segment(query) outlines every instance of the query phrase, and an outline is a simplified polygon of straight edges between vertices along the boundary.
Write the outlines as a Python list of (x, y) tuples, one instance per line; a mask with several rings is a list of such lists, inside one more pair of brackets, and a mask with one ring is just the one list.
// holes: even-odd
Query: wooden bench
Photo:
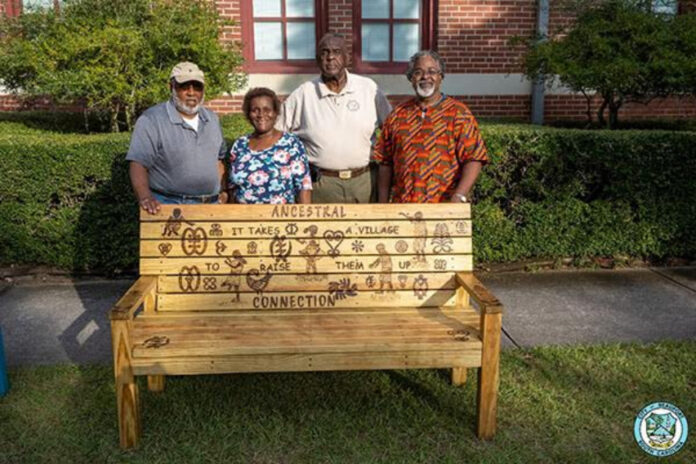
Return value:
[(121, 448), (136, 447), (140, 433), (137, 376), (146, 375), (149, 390), (163, 391), (165, 376), (257, 372), (427, 368), (451, 368), (454, 385), (464, 384), (468, 367), (478, 368), (477, 435), (484, 440), (495, 435), (502, 306), (473, 275), (470, 204), (392, 204), (388, 205), (197, 205), (165, 206), (158, 215), (141, 214), (140, 277), (110, 312)]

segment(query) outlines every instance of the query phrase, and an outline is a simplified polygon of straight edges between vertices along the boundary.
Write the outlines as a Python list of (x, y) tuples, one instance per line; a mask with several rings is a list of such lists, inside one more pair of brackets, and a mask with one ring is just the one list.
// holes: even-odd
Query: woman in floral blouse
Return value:
[(280, 108), (279, 99), (272, 90), (265, 88), (253, 88), (245, 95), (243, 103), (243, 112), (254, 128), (254, 133), (237, 138), (231, 149), (229, 176), (229, 186), (233, 191), (230, 198), (237, 203), (262, 204), (310, 203), (312, 188), (308, 160), (304, 146), (298, 137), (293, 134), (278, 131), (274, 127)]

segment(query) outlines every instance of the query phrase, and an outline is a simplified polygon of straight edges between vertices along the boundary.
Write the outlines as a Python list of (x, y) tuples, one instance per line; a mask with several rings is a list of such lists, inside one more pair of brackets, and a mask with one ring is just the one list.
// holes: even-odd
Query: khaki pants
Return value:
[(371, 199), (373, 188), (372, 176), (369, 169), (355, 178), (343, 179), (322, 175), (318, 182), (313, 183), (312, 199), (312, 203), (369, 203)]

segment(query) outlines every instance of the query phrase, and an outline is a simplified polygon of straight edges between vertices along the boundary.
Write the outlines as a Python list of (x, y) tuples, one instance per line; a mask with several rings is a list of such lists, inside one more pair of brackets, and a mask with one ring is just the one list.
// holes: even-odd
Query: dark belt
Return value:
[(150, 190), (154, 193), (167, 197), (184, 201), (189, 200), (193, 200), (197, 201), (201, 203), (216, 203), (219, 198), (219, 194), (211, 195), (191, 195), (177, 194), (166, 192), (161, 191), (151, 188)]
[(369, 169), (369, 164), (361, 168), (344, 170), (329, 170), (321, 168), (318, 168), (320, 173), (323, 175), (331, 177), (337, 177), (344, 180), (350, 179), (358, 176), (368, 171)]

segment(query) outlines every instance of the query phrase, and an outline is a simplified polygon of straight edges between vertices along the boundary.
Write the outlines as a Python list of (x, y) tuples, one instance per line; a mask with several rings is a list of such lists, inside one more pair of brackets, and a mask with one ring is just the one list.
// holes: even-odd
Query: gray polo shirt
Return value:
[(218, 172), (218, 160), (223, 159), (226, 153), (226, 147), (218, 117), (210, 110), (203, 108), (198, 112), (200, 120), (197, 131), (185, 122), (170, 100), (150, 108), (139, 117), (135, 125), (126, 159), (143, 165), (148, 170), (150, 188), (169, 193), (192, 195), (212, 195), (220, 192), (220, 176)]

